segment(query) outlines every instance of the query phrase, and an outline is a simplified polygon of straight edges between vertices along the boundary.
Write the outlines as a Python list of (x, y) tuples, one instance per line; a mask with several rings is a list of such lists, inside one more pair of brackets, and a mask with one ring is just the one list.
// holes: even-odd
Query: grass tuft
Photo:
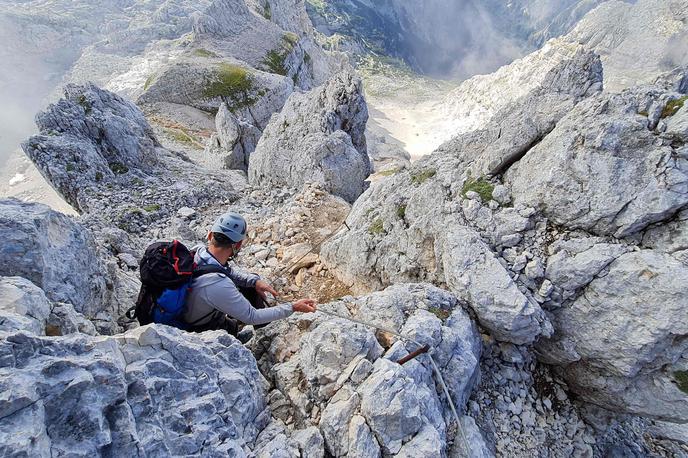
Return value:
[(284, 76), (287, 76), (288, 71), (285, 65), (286, 58), (291, 53), (298, 42), (299, 38), (295, 33), (287, 32), (282, 37), (282, 43), (278, 48), (270, 50), (261, 62), (268, 71)]
[(679, 389), (688, 395), (688, 371), (675, 371), (673, 374), (675, 380), (677, 384)]
[(397, 173), (401, 170), (400, 166), (399, 168), (394, 168), (378, 172), (378, 175), (384, 176), (386, 176), (384, 177), (393, 175)]
[(148, 90), (153, 83), (156, 75), (154, 73), (150, 75), (149, 75), (144, 84), (144, 90)]
[(492, 199), (492, 194), (494, 190), (494, 186), (488, 181), (483, 178), (474, 179), (468, 178), (463, 185), (461, 193), (463, 197), (466, 197), (466, 194), (471, 191), (478, 193), (478, 194), (483, 202), (487, 202)]
[(109, 164), (109, 168), (111, 169), (113, 173), (118, 174), (124, 174), (128, 172), (129, 171), (128, 167), (120, 162), (113, 162)]
[(406, 205), (399, 205), (401, 206), (397, 207), (396, 213), (399, 218), (402, 219), (405, 217), (406, 207)]
[(161, 207), (159, 204), (151, 204), (149, 205), (143, 207), (143, 208), (146, 212), (151, 213), (158, 211), (162, 208)]
[(83, 108), (86, 115), (90, 114), (92, 110), (91, 104), (90, 103), (87, 99), (85, 95), (82, 94), (77, 97), (77, 103)]
[(421, 184), (428, 180), (436, 175), (436, 169), (426, 169), (411, 173), (411, 182), (415, 184)]
[(661, 120), (662, 119), (673, 116), (681, 109), (688, 98), (688, 96), (685, 96), (678, 99), (672, 100), (667, 103), (660, 116)]
[(440, 319), (442, 320), (446, 320), (451, 314), (451, 312), (438, 307), (429, 306), (428, 310)]
[(199, 57), (210, 58), (215, 58), (220, 57), (219, 55), (211, 51), (201, 48), (197, 49), (195, 49), (192, 54), (195, 56)]
[(245, 69), (238, 66), (225, 63), (218, 64), (217, 70), (211, 81), (205, 88), (203, 92), (204, 97), (211, 99), (218, 97), (225, 97), (228, 102), (230, 110), (235, 111), (253, 105), (256, 100), (252, 95), (252, 92), (255, 88), (255, 81), (253, 76)]
[(369, 229), (369, 233), (373, 235), (378, 235), (383, 233), (384, 232), (383, 223), (382, 219), (378, 218), (370, 225)]

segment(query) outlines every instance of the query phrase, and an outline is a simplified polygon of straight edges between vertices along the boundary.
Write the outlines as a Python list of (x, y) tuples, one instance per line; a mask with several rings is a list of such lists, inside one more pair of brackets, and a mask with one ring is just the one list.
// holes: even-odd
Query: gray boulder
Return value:
[(108, 296), (107, 284), (108, 277), (104, 267), (98, 257), (96, 245), (90, 232), (72, 219), (41, 204), (26, 203), (11, 199), (0, 201), (0, 237), (3, 241), (0, 251), (0, 276), (20, 276), (29, 280), (42, 289), (51, 301), (71, 303), (78, 311), (91, 318), (106, 308)]
[(688, 363), (684, 356), (688, 344), (681, 336), (688, 334), (688, 319), (686, 314), (685, 289), (688, 279), (688, 267), (668, 255), (651, 249), (622, 254), (612, 261), (603, 274), (597, 274), (573, 304), (552, 311), (552, 320), (557, 331), (551, 339), (541, 339), (537, 346), (543, 361), (559, 366), (570, 387), (583, 398), (612, 410), (619, 410), (672, 421), (684, 422), (688, 420), (688, 399), (675, 378), (688, 368)]
[(572, 239), (568, 240), (555, 242), (552, 247), (553, 254), (548, 258), (545, 275), (554, 285), (563, 291), (563, 298), (567, 299), (577, 293), (579, 289), (587, 285), (595, 278), (610, 264), (620, 256), (629, 250), (625, 245), (604, 243), (595, 239)]
[[(252, 343), (263, 372), (270, 375), (272, 383), (283, 393), (293, 407), (296, 426), (318, 424), (327, 450), (334, 456), (349, 455), (363, 457), (386, 455), (425, 456), (421, 451), (447, 452), (448, 426), (453, 420), (449, 406), (444, 402), (427, 355), (421, 356), (400, 366), (395, 361), (419, 347), (415, 344), (396, 339), (393, 335), (323, 313), (316, 315), (296, 315), (261, 329)], [(319, 306), (319, 310), (327, 310), (394, 330), (422, 345), (428, 344), (447, 385), (453, 401), (459, 410), (464, 406), (478, 377), (477, 367), (481, 349), (480, 339), (475, 326), (452, 294), (427, 284), (396, 284), (382, 291), (356, 298), (349, 297)]]
[(211, 136), (209, 143), (204, 154), (213, 163), (229, 169), (248, 170), (249, 159), (250, 155), (254, 150), (262, 133), (257, 127), (235, 116), (223, 102), (216, 116), (216, 133)]
[(331, 78), (326, 84), (307, 93), (295, 93), (291, 95), (282, 111), (271, 119), (251, 156), (248, 173), (251, 184), (301, 187), (307, 180), (322, 183), (329, 192), (352, 202), (363, 192), (365, 180), (371, 171), (364, 134), (368, 113), (360, 79), (347, 72), (343, 72)]
[(672, 117), (667, 108), (674, 99), (680, 99), (681, 94), (666, 90), (660, 85), (630, 89), (620, 94), (603, 94), (580, 103), (558, 123), (555, 129), (527, 153), (523, 159), (507, 173), (506, 180), (511, 186), (514, 200), (539, 209), (556, 223), (574, 229), (583, 229), (597, 234), (624, 237), (636, 233), (651, 224), (669, 219), (688, 204), (688, 149), (683, 145), (687, 136), (685, 132), (657, 131), (658, 118)]
[(157, 150), (160, 146), (142, 112), (132, 103), (112, 93), (90, 84), (82, 86), (66, 85), (64, 92), (65, 97), (37, 115), (36, 122), (41, 134), (33, 136), (22, 144), (22, 148), (43, 175), (66, 201), (80, 211), (86, 208), (83, 195), (89, 189), (109, 183), (115, 183), (134, 176), (142, 177), (151, 172), (157, 161)]
[(27, 279), (20, 277), (0, 277), (0, 332), (10, 332), (24, 330), (39, 335), (44, 335), (46, 324), (51, 312), (51, 304), (43, 291)]
[(32, 336), (22, 332), (4, 335), (0, 344), (0, 390), (4, 393), (0, 408), (0, 454), (9, 456), (20, 455), (47, 457), (57, 455), (88, 456), (104, 455), (121, 456), (171, 456), (208, 454), (230, 456), (246, 456), (251, 450), (260, 430), (266, 426), (269, 416), (261, 415), (265, 407), (263, 380), (250, 353), (235, 339), (222, 332), (188, 334), (172, 328), (152, 325), (144, 327), (113, 337), (94, 337), (82, 335), (54, 338)]

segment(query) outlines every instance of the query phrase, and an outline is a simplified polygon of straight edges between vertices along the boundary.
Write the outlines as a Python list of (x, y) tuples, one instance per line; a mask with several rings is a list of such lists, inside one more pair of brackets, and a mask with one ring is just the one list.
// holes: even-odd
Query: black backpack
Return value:
[[(195, 253), (190, 251), (187, 247), (176, 240), (170, 242), (157, 242), (150, 245), (146, 250), (139, 264), (140, 277), (142, 284), (135, 306), (126, 311), (126, 317), (132, 321), (136, 318), (141, 326), (155, 322), (169, 325), (184, 329), (196, 323), (184, 323), (183, 316), (186, 310), (185, 301), (192, 280), (202, 275), (210, 273), (228, 273), (225, 268), (215, 265), (196, 266), (194, 259)], [(204, 320), (208, 315), (200, 318), (197, 322)]]

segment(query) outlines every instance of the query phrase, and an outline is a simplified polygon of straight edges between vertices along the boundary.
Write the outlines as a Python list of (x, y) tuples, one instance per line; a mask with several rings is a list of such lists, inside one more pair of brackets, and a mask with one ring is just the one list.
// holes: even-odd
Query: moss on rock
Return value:
[(221, 97), (226, 99), (229, 105), (230, 110), (234, 111), (254, 104), (256, 100), (252, 93), (255, 89), (255, 80), (252, 74), (247, 70), (239, 66), (226, 63), (222, 63), (217, 66), (216, 71), (207, 85), (204, 89), (203, 93), (204, 97), (211, 99), (212, 98)]

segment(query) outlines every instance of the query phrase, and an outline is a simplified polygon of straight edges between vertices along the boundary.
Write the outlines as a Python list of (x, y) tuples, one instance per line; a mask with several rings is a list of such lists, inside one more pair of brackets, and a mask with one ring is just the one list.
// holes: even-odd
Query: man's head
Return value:
[(211, 250), (218, 259), (223, 258), (227, 259), (237, 254), (241, 247), (242, 243), (246, 236), (247, 226), (245, 219), (237, 213), (233, 212), (227, 212), (219, 217), (213, 225), (208, 235)]

